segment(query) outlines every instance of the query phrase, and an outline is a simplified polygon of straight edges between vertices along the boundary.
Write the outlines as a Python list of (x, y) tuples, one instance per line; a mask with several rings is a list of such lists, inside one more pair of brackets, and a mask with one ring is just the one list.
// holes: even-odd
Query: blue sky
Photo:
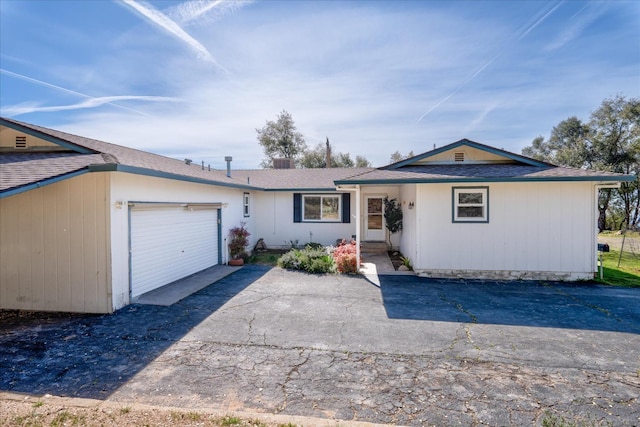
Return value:
[(187, 157), (223, 170), (225, 155), (233, 155), (235, 168), (258, 168), (263, 155), (255, 130), (287, 109), (311, 148), (328, 137), (336, 151), (363, 155), (376, 166), (386, 165), (393, 151), (420, 153), (465, 138), (518, 153), (538, 135), (547, 136), (555, 124), (574, 115), (586, 120), (605, 98), (621, 94), (627, 97), (640, 97), (640, 1), (499, 1), (495, 2), (377, 1), (184, 1), (28, 1), (0, 0), (0, 115), (181, 159)]

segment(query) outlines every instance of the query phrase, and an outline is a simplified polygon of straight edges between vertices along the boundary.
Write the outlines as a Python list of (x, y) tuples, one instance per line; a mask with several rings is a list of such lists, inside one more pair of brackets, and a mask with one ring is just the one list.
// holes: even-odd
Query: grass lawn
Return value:
[(251, 255), (248, 261), (249, 263), (261, 265), (276, 266), (277, 264), (277, 260), (285, 253), (289, 250), (268, 249), (263, 251), (258, 251)]
[(603, 280), (600, 279), (599, 272), (595, 280), (597, 282), (616, 286), (631, 287), (640, 287), (640, 259), (639, 254), (634, 254), (629, 251), (624, 250), (619, 268), (618, 265), (618, 260), (621, 252), (612, 248), (609, 253), (603, 253)]

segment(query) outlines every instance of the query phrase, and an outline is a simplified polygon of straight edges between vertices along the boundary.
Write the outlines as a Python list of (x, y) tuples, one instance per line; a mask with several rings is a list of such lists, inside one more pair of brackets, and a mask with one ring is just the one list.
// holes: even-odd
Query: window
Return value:
[(303, 221), (325, 221), (336, 222), (340, 221), (340, 197), (332, 195), (303, 195)]
[(293, 223), (308, 222), (320, 222), (333, 223), (338, 222), (347, 223), (351, 223), (350, 206), (350, 193), (326, 194), (311, 194), (293, 193)]
[(489, 223), (489, 206), (488, 201), (489, 191), (489, 187), (453, 187), (453, 222), (480, 222)]
[(243, 198), (243, 209), (244, 217), (248, 217), (250, 216), (249, 203), (249, 193), (244, 193)]

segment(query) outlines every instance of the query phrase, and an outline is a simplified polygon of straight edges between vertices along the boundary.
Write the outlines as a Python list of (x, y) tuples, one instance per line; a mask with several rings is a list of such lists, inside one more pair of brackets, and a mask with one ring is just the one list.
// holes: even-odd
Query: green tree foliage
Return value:
[(356, 156), (356, 161), (352, 160), (349, 153), (337, 153), (333, 152), (332, 148), (327, 138), (326, 144), (318, 143), (313, 149), (305, 151), (300, 160), (300, 166), (304, 168), (327, 168), (326, 160), (327, 146), (331, 151), (330, 159), (332, 168), (370, 167), (370, 164), (366, 158), (362, 156)]
[(383, 200), (384, 204), (384, 215), (386, 227), (389, 231), (389, 243), (391, 247), (391, 235), (396, 233), (402, 230), (403, 226), (403, 214), (401, 206), (397, 199), (390, 199), (386, 196)]
[(589, 121), (584, 123), (576, 117), (571, 117), (561, 122), (553, 128), (547, 141), (541, 136), (534, 139), (531, 146), (526, 147), (522, 152), (526, 156), (563, 166), (593, 169), (635, 175), (636, 181), (622, 183), (621, 188), (616, 190), (602, 190), (599, 195), (599, 214), (598, 227), (602, 230), (609, 228), (620, 228), (625, 225), (632, 228), (640, 226), (640, 99), (636, 98), (627, 99), (619, 95), (603, 101), (600, 107), (591, 113)]
[(301, 157), (307, 148), (304, 137), (297, 129), (290, 113), (284, 110), (278, 116), (276, 121), (267, 121), (264, 127), (260, 129), (256, 129), (258, 142), (262, 145), (264, 153), (266, 157), (262, 162), (261, 166), (264, 168), (273, 168), (273, 159), (280, 158), (292, 159), (298, 163)]
[(372, 165), (365, 157), (360, 155), (356, 155), (355, 162), (355, 167), (360, 168), (368, 168), (372, 167)]
[(414, 157), (414, 155), (413, 151), (411, 151), (406, 155), (402, 155), (399, 151), (395, 151), (390, 157), (390, 163), (395, 163), (409, 158)]

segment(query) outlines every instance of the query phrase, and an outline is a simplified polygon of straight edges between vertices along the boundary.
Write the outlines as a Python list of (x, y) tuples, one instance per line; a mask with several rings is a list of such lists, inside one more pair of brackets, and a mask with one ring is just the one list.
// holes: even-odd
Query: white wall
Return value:
[[(404, 257), (409, 258), (413, 264), (415, 262), (417, 255), (417, 244), (418, 240), (416, 218), (418, 202), (415, 184), (408, 184), (401, 186), (399, 198), (401, 200), (403, 212), (403, 229), (401, 232), (400, 250)], [(414, 205), (413, 209), (409, 209), (409, 205), (412, 201)]]
[(112, 311), (109, 282), (109, 256), (107, 194), (107, 176), (103, 173), (93, 173), (79, 176), (8, 197), (0, 200), (0, 308), (11, 309), (74, 312), (108, 313)]
[[(255, 239), (263, 238), (269, 248), (284, 248), (291, 247), (291, 241), (298, 241), (300, 247), (311, 241), (325, 245), (334, 245), (339, 238), (349, 239), (356, 234), (355, 213), (355, 193), (351, 193), (350, 203), (351, 223), (329, 223), (307, 222), (294, 223), (293, 212), (293, 192), (285, 191), (275, 191), (271, 192), (256, 192), (254, 199), (255, 213), (251, 213), (256, 232)], [(313, 192), (303, 192), (298, 193), (313, 194)], [(327, 194), (327, 192), (321, 192), (317, 194)]]
[(422, 184), (417, 186), (417, 196), (419, 203), (417, 230), (419, 254), (413, 266), (418, 270), (553, 272), (569, 279), (592, 278), (595, 263), (594, 200), (594, 183), (582, 182), (557, 182), (553, 183), (494, 183), (486, 184), (489, 188), (489, 223), (452, 223), (452, 184)]
[[(222, 208), (222, 240), (221, 244), (223, 263), (227, 261), (227, 246), (228, 230), (244, 221), (250, 233), (250, 250), (257, 239), (254, 221), (256, 209), (255, 193), (240, 189), (223, 187), (117, 172), (110, 172), (111, 191), (110, 196), (111, 230), (112, 252), (112, 282), (114, 309), (121, 308), (129, 303), (129, 227), (127, 202), (169, 202), (192, 203), (224, 203), (229, 205)], [(250, 207), (251, 215), (247, 219), (243, 215), (243, 192), (249, 192), (251, 196)], [(123, 202), (123, 207), (116, 207), (117, 202)]]

